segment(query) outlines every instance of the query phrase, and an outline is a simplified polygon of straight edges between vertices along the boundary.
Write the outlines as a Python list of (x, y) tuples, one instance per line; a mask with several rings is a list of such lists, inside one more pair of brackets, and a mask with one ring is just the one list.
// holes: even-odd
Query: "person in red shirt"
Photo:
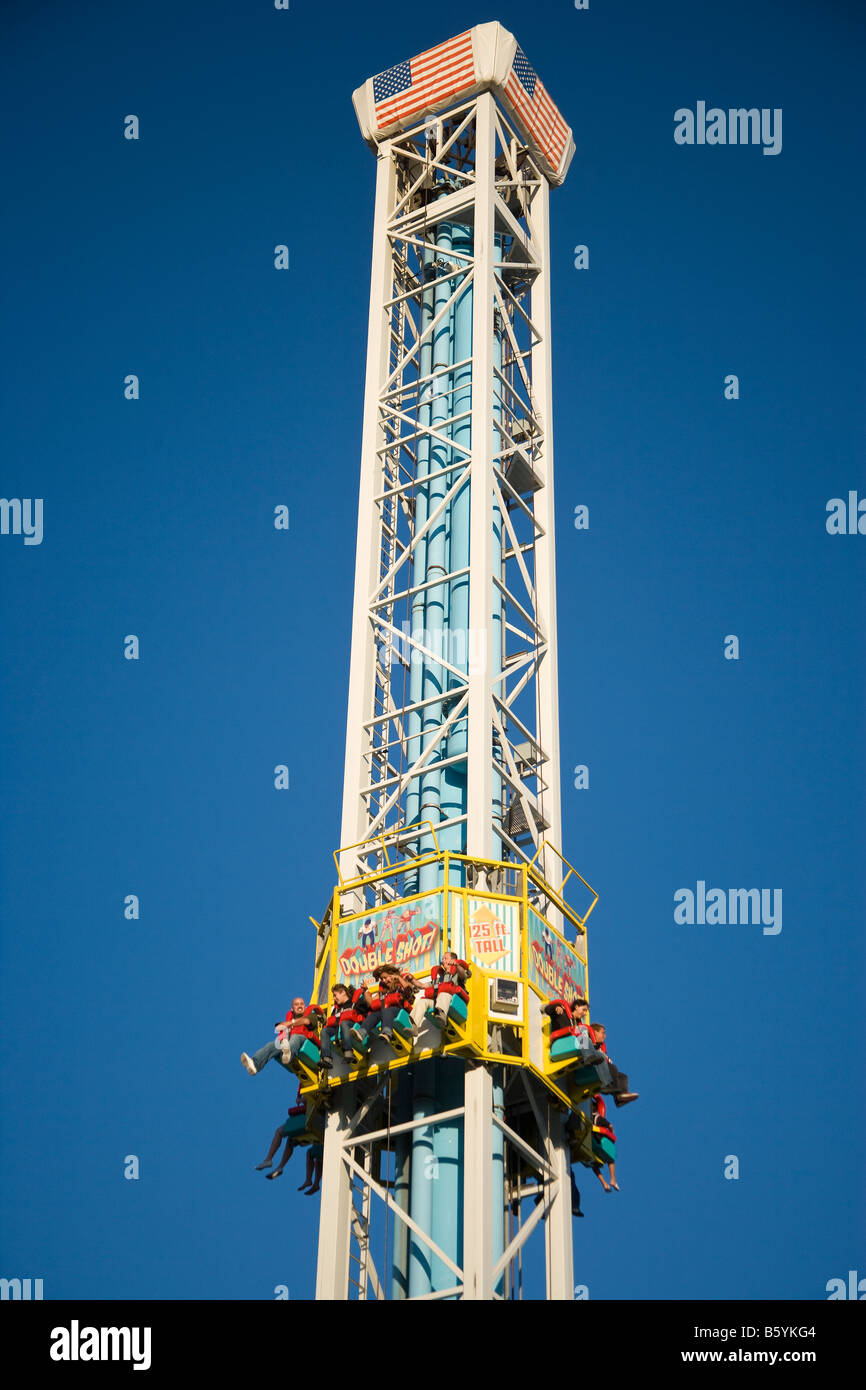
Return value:
[(344, 983), (336, 983), (332, 989), (333, 1000), (330, 1013), (322, 1030), (320, 1042), (322, 1070), (327, 1071), (333, 1068), (333, 1050), (335, 1042), (338, 1038), (344, 1057), (350, 1060), (354, 1060), (351, 1044), (350, 1029), (366, 1016), (355, 1007), (354, 995), (362, 991), (356, 991)]
[(586, 1064), (604, 1060), (597, 1050), (586, 1021), (587, 1006), (582, 994), (569, 1001), (563, 998), (554, 998), (542, 1007), (542, 1012), (548, 1014), (551, 1019), (551, 1042), (562, 1036), (567, 1034), (575, 1037)]
[(411, 1010), (417, 986), (414, 977), (392, 966), (382, 965), (371, 972), (378, 985), (378, 995), (371, 990), (366, 992), (365, 998), (370, 1006), (370, 1011), (357, 1031), (359, 1042), (365, 1041), (365, 1036), (374, 1036), (379, 1021), (382, 1027), (378, 1035), (389, 1042), (393, 1041), (394, 1022), (401, 1010)]
[[(421, 1023), (428, 1008), (436, 1017), (440, 1026), (444, 1024), (450, 1010), (452, 999), (456, 995), (468, 1003), (469, 995), (464, 987), (471, 976), (471, 970), (466, 962), (459, 959), (454, 951), (445, 951), (440, 964), (433, 966), (431, 973), (431, 985), (423, 991), (421, 998), (415, 1002), (412, 1015), (413, 1021), (417, 1024)], [(432, 1001), (432, 1005), (421, 1001)]]
[(288, 1032), (289, 1038), (288, 1053), (284, 1054), (277, 1039), (260, 1048), (251, 1058), (245, 1051), (241, 1055), (241, 1062), (250, 1075), (257, 1075), (272, 1058), (277, 1057), (284, 1061), (288, 1058), (287, 1065), (296, 1058), (304, 1040), (308, 1039), (318, 1043), (319, 1039), (316, 1025), (321, 1016), (321, 1011), (316, 1004), (307, 1005), (303, 997), (296, 997), (293, 1001), (284, 1021), (274, 1026), (278, 1035)]

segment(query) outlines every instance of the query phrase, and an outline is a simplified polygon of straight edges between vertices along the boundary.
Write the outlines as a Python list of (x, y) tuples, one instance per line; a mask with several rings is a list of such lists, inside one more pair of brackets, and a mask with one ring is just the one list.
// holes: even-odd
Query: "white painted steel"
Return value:
[(492, 730), (493, 606), (493, 351), (495, 153), (494, 101), (490, 94), (482, 94), (476, 103), (475, 180), (475, 266), (473, 292), (472, 444), (470, 507), (470, 585), (469, 614), (470, 630), (485, 634), (484, 658), (469, 675), (468, 798), (467, 853), (482, 858), (499, 857), (494, 851), (491, 809), (493, 791)]
[[(442, 735), (461, 726), (467, 731), (467, 800), (465, 813), (446, 822), (463, 825), (463, 851), (480, 858), (530, 860), (544, 836), (561, 844), (555, 585), (548, 205), (550, 174), (493, 83), (389, 138), (370, 135), (378, 153), (341, 839), (343, 847), (405, 829), (408, 789), (434, 768), (452, 764)], [(355, 1087), (339, 1087), (326, 1126), (317, 1298), (347, 1298), (352, 1229), (366, 1257), (372, 1197), (444, 1259), (465, 1299), (492, 1299), (498, 1274), (492, 1252), (493, 1091), (488, 1068), (469, 1065), (465, 1071), (463, 1269), (437, 1249), (372, 1174), (372, 1143), (412, 1131), (412, 1123), (362, 1133), (368, 1099), (353, 1116)], [(470, 496), (469, 628), (484, 636), (486, 659), (463, 673), (460, 665), (401, 628), (418, 593), (466, 574), (466, 567), (413, 584), (412, 559), (443, 508), (468, 477)], [(509, 1246), (510, 1261), (542, 1224), (547, 1240), (548, 1298), (573, 1296), (568, 1148), (536, 1081), (524, 1076), (544, 1151), (539, 1167), (545, 1186), (544, 1201)], [(419, 382), (420, 346), (471, 282), (473, 326), (470, 448), (452, 437), (463, 413), (421, 424), (420, 391), (447, 389), (448, 373), (434, 366)], [(404, 674), (411, 659), (435, 661), (453, 677), (438, 729), (409, 744), (410, 716), (436, 700), (412, 701)], [(451, 459), (443, 469), (445, 499), (416, 531), (414, 458), (424, 435)], [(439, 248), (435, 226), (443, 220), (475, 225), (473, 254)], [(428, 284), (451, 285), (432, 323), (422, 324), (423, 257), (438, 261)], [(344, 881), (382, 864), (382, 858), (343, 850), (339, 870)], [(501, 677), (493, 678), (494, 602), (504, 608), (505, 662)], [(494, 499), (504, 521), (502, 570), (493, 574)], [(358, 1283), (390, 1297), (390, 1279), (369, 1264)], [(501, 25), (479, 26), (494, 63)], [(511, 237), (507, 262), (497, 262), (495, 234)], [(352, 1182), (362, 1184), (360, 1220), (352, 1217)], [(491, 799), (500, 784), (506, 801), (501, 825)], [(555, 855), (543, 867), (555, 887), (562, 879)], [(529, 1148), (511, 1129), (501, 1126), (507, 1144)], [(493, 333), (502, 335), (502, 368), (498, 368)], [(425, 193), (435, 182), (444, 190), (434, 202)]]
[(464, 1159), (463, 1213), (464, 1219), (464, 1300), (492, 1300), (494, 1287), (493, 1268), (492, 1176), (493, 1162), (493, 1091), (491, 1074), (485, 1066), (467, 1067), (465, 1074)]

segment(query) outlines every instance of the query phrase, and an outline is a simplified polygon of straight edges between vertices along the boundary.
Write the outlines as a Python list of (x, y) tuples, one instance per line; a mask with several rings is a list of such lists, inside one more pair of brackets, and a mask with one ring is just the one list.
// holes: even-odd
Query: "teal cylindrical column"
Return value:
[[(429, 435), (424, 432), (430, 425), (431, 412), (428, 386), (420, 386), (417, 405), (418, 437), (416, 444), (416, 481), (413, 499), (416, 532), (422, 530), (429, 514), (429, 484), (427, 480), (430, 469)], [(404, 652), (409, 663), (409, 702), (414, 705), (423, 698), (424, 668), (420, 653), (407, 644)], [(434, 293), (425, 285), (433, 270), (431, 251), (424, 249), (421, 271), (425, 283), (421, 304), (421, 329), (423, 334), (432, 321), (434, 313)], [(409, 632), (414, 639), (422, 641), (426, 628), (426, 589), (413, 595), (410, 605)], [(421, 753), (423, 724), (421, 711), (411, 711), (407, 717), (407, 760), (410, 766)], [(411, 582), (413, 589), (425, 583), (427, 576), (427, 538), (425, 534), (415, 545), (411, 566)], [(421, 783), (415, 778), (407, 789), (406, 802), (407, 825), (415, 824), (421, 817)], [(433, 349), (428, 335), (422, 343), (418, 356), (420, 379), (430, 375)], [(407, 881), (407, 891), (415, 891), (418, 887), (417, 880)]]
[[(452, 440), (467, 449), (471, 444), (472, 344), (473, 291), (470, 282), (457, 298), (454, 314), (454, 371), (452, 375), (452, 413), (455, 418), (465, 413), (467, 417), (452, 426)], [(451, 582), (449, 597), (449, 625), (452, 664), (468, 675), (470, 655), (476, 659), (475, 645), (487, 635), (469, 632), (469, 578), (467, 574)], [(452, 572), (468, 567), (470, 562), (470, 483), (468, 475), (449, 507), (449, 567)], [(465, 762), (458, 762), (443, 769), (442, 806), (443, 819), (465, 816), (467, 811), (467, 767)], [(448, 735), (446, 749), (448, 758), (466, 755), (468, 746), (468, 716), (464, 715), (461, 724)], [(466, 825), (455, 825), (443, 833), (446, 848), (458, 853), (466, 852)], [(454, 225), (454, 249), (470, 255), (473, 248), (473, 228), (466, 225)], [(449, 673), (449, 686), (452, 691), (458, 686), (457, 678)], [(455, 463), (464, 456), (455, 451)]]
[[(452, 246), (452, 225), (442, 221), (436, 230), (436, 244), (441, 255), (435, 268), (439, 283), (433, 292), (433, 317), (443, 314), (432, 335), (432, 368), (434, 379), (429, 388), (431, 427), (444, 434), (450, 412), (449, 367), (453, 361), (453, 308), (443, 313), (451, 295), (454, 283), (443, 274)], [(426, 580), (430, 585), (426, 595), (426, 645), (433, 653), (447, 657), (449, 647), (447, 613), (448, 513), (447, 507), (428, 531), (426, 553)], [(432, 657), (424, 657), (423, 698), (432, 700), (421, 713), (422, 747), (443, 723), (442, 702), (434, 698), (444, 693), (445, 668)], [(447, 444), (436, 438), (430, 440), (429, 465), (428, 517), (433, 515), (447, 493), (450, 477), (443, 471), (451, 461), (451, 451)], [(422, 775), (420, 816), (437, 824), (442, 819), (441, 800), (442, 773), (438, 767)], [(439, 866), (431, 864), (421, 869), (420, 890), (427, 891), (438, 886)], [(433, 849), (432, 839), (421, 841), (425, 849)], [(432, 761), (439, 761), (437, 751)]]
[[(433, 1127), (421, 1124), (411, 1131), (410, 1214), (417, 1225), (432, 1236), (433, 1186), (432, 1174), (435, 1170), (434, 1140)], [(408, 1289), (410, 1298), (415, 1298), (431, 1293), (431, 1251), (414, 1234), (410, 1234), (408, 1269)], [(425, 1120), (439, 1109), (435, 1095), (434, 1064), (431, 1060), (415, 1067), (413, 1107), (413, 1121)]]
[[(391, 1297), (396, 1300), (407, 1299), (409, 1290), (408, 1264), (409, 1254), (409, 1227), (398, 1217), (394, 1220), (391, 1279)], [(394, 1161), (394, 1183), (393, 1194), (397, 1207), (402, 1211), (410, 1215), (411, 1133), (401, 1133), (393, 1137)], [(411, 1088), (412, 1084), (412, 1070), (408, 1069), (396, 1085), (396, 1103), (393, 1109), (392, 1121), (396, 1126), (412, 1120)], [(389, 1084), (394, 1088), (396, 1079), (392, 1076)]]
[[(433, 1197), (430, 1232), (439, 1247), (459, 1266), (462, 1247), (462, 1230), (463, 1166), (462, 1139), (463, 1123), (459, 1117), (435, 1126), (433, 1142)], [(464, 1063), (446, 1056), (435, 1063), (437, 1075), (436, 1091), (439, 1109), (445, 1111), (463, 1105), (463, 1083)], [(440, 1291), (455, 1285), (455, 1274), (434, 1255), (431, 1272), (432, 1291)]]

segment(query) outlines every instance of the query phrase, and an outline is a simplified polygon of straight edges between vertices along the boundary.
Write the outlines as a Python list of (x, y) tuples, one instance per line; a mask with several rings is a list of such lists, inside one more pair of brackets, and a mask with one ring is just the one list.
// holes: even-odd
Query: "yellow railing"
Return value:
[[(489, 860), (440, 850), (433, 822), (425, 822), (346, 847), (335, 853), (339, 880), (321, 924), (316, 922), (319, 938), (313, 997), (324, 1003), (338, 977), (341, 951), (358, 949), (340, 928), (391, 908), (395, 911), (425, 899), (430, 902), (429, 919), (439, 930), (437, 952), (457, 946), (471, 963), (473, 972), (467, 1023), (455, 1040), (444, 1041), (431, 1051), (469, 1052), (480, 1058), (527, 1066), (545, 1081), (562, 1103), (568, 1099), (557, 1074), (567, 1069), (549, 1063), (546, 1036), (540, 1051), (531, 1043), (529, 1021), (539, 1005), (530, 999), (545, 1001), (560, 985), (556, 975), (587, 988), (586, 924), (599, 895), (553, 845), (545, 841), (531, 862)], [(499, 921), (508, 924), (510, 915), (504, 909), (497, 913), (496, 904), (513, 904), (510, 932), (501, 932), (505, 954), (497, 960), (493, 951), (487, 964), (472, 937), (473, 899), (488, 900)], [(491, 1006), (490, 984), (497, 979), (516, 981), (519, 988), (520, 1009), (513, 1021)], [(441, 865), (438, 882), (425, 890), (403, 893), (404, 884), (393, 884), (390, 898), (375, 888), (434, 863)], [(366, 874), (344, 879), (340, 873), (340, 856), (354, 852), (357, 861), (366, 852), (380, 855), (385, 864)], [(543, 848), (555, 854), (565, 870), (560, 885), (555, 890), (543, 875), (537, 861)], [(429, 837), (436, 849), (401, 859), (394, 854), (396, 842), (402, 846), (423, 834)], [(564, 899), (566, 886), (576, 877), (592, 898), (582, 913)], [(573, 943), (548, 919), (549, 905), (555, 907), (558, 921), (570, 923), (576, 935)], [(372, 945), (362, 948), (381, 960), (386, 942), (398, 940), (392, 935), (383, 940), (377, 933)], [(362, 905), (343, 913), (343, 897), (361, 889)], [(404, 962), (421, 980), (429, 976), (430, 962), (418, 969), (409, 957)], [(502, 1052), (495, 1045), (498, 1027), (507, 1043)], [(388, 1069), (408, 1064), (406, 1056), (387, 1063)], [(431, 1054), (427, 1047), (415, 1059)], [(557, 940), (567, 949), (559, 952)]]
[[(397, 872), (414, 867), (423, 860), (439, 856), (439, 846), (433, 823), (429, 821), (421, 821), (405, 827), (384, 832), (380, 835), (341, 848), (333, 853), (341, 888), (353, 888), (365, 885), (381, 877), (384, 871), (379, 870), (347, 880), (343, 879), (340, 867), (342, 856), (355, 850), (361, 850), (358, 859), (378, 849), (384, 856), (389, 871)], [(388, 844), (393, 849), (395, 843), (418, 838), (427, 830), (432, 837), (435, 849), (433, 856), (428, 850), (423, 854), (412, 856), (393, 865), (388, 853)], [(410, 833), (417, 830), (415, 835)]]

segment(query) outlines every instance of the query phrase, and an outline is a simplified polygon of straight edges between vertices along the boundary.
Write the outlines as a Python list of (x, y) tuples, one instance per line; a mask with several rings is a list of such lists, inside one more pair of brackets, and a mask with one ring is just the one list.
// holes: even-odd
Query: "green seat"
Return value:
[(616, 1147), (615, 1142), (611, 1141), (607, 1137), (594, 1134), (592, 1141), (592, 1150), (595, 1157), (601, 1162), (615, 1161), (616, 1153)]
[(551, 1062), (564, 1060), (572, 1058), (579, 1059), (581, 1055), (578, 1038), (574, 1034), (554, 1039), (550, 1045), (550, 1058)]
[[(568, 1074), (569, 1083), (577, 1090), (587, 1094), (591, 1091), (599, 1091), (607, 1082), (599, 1066), (590, 1065), (581, 1067)], [(609, 1069), (605, 1063), (604, 1071), (609, 1079)]]
[(399, 1033), (402, 1037), (410, 1039), (413, 1037), (413, 1027), (411, 1018), (409, 1014), (405, 1009), (401, 1009), (395, 1018), (393, 1027), (395, 1032)]
[(321, 1055), (319, 1047), (309, 1039), (305, 1038), (298, 1052), (298, 1060), (303, 1062), (308, 1066), (314, 1069), (318, 1068), (321, 1059)]
[(462, 1025), (466, 1023), (468, 1016), (468, 1010), (466, 1002), (459, 995), (453, 995), (451, 1001), (448, 1017), (448, 1023), (455, 1022)]

